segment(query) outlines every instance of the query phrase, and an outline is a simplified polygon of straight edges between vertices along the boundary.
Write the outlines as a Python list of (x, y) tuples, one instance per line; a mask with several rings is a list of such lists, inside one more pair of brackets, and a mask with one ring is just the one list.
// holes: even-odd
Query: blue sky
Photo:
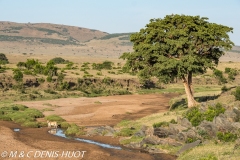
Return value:
[(240, 15), (240, 0), (161, 0), (0, 0), (0, 21), (7, 21), (27, 23), (27, 22), (36, 23), (44, 22), (47, 23), (63, 24), (82, 27), (104, 31), (110, 33), (136, 32), (145, 27), (151, 18), (164, 18), (165, 15), (172, 14), (199, 15), (202, 17), (208, 17), (210, 22), (226, 25), (234, 28), (234, 33), (230, 35), (231, 39), (236, 45), (240, 45), (240, 23), (239, 19)]

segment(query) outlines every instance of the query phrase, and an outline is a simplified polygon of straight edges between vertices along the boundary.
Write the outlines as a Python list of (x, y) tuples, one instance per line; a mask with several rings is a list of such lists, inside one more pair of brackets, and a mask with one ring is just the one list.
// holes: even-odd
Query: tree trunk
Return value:
[(188, 75), (188, 79), (186, 79), (183, 75), (183, 82), (185, 89), (186, 94), (187, 96), (188, 104), (188, 108), (190, 108), (196, 106), (198, 103), (195, 101), (194, 96), (192, 84), (192, 75), (191, 71)]

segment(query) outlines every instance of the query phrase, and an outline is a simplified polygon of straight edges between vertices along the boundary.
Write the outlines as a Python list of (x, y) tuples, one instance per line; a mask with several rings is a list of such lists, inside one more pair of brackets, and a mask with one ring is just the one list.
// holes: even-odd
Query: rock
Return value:
[(170, 122), (169, 127), (169, 133), (170, 135), (174, 135), (178, 134), (178, 133), (188, 129), (187, 127), (182, 126), (179, 124), (171, 124)]
[(240, 120), (240, 111), (236, 106), (235, 108), (234, 106), (233, 111), (237, 116), (237, 120)]
[(233, 153), (236, 151), (234, 150), (239, 150), (240, 148), (240, 138), (238, 138), (235, 142), (235, 144), (233, 149)]
[(202, 130), (206, 132), (207, 132), (208, 135), (212, 137), (215, 137), (218, 130), (217, 126), (212, 122), (206, 121), (205, 120), (202, 122), (201, 123), (197, 128), (197, 130)]
[(166, 138), (169, 134), (169, 133), (168, 129), (167, 129), (163, 127), (159, 127), (154, 129), (154, 134), (152, 135), (158, 136), (160, 138)]
[(184, 127), (189, 128), (193, 127), (192, 126), (191, 122), (189, 122), (189, 120), (185, 118), (179, 118), (179, 116), (177, 120), (178, 124), (179, 124)]
[(181, 132), (177, 134), (177, 140), (183, 142), (185, 142), (187, 138), (187, 136), (186, 132)]
[(235, 128), (232, 127), (230, 120), (229, 122), (225, 115), (220, 114), (220, 115), (214, 118), (213, 122), (216, 126), (218, 129), (218, 130), (227, 131), (231, 131)]
[(195, 147), (199, 145), (201, 141), (199, 140), (196, 141), (188, 144), (185, 144), (177, 153), (177, 155), (179, 155), (184, 152)]
[(232, 122), (236, 122), (238, 119), (238, 115), (232, 110), (226, 110), (224, 114), (228, 121)]
[(235, 129), (236, 130), (240, 129), (240, 122), (235, 122), (231, 124), (233, 128), (234, 126)]
[(134, 134), (134, 136), (139, 137), (144, 137), (145, 135), (145, 133), (141, 130), (140, 130)]
[(131, 148), (140, 149), (142, 146), (141, 142), (132, 142), (126, 145), (124, 146)]
[(149, 153), (167, 153), (167, 151), (162, 150), (158, 148), (156, 148), (152, 146), (151, 147), (147, 147), (145, 150)]
[(145, 137), (142, 141), (142, 143), (147, 144), (151, 144), (156, 145), (160, 144), (160, 139), (156, 136), (149, 136)]
[(91, 129), (86, 133), (91, 136), (97, 135), (104, 136), (112, 136), (114, 135), (116, 131), (115, 131), (112, 127), (108, 126), (103, 127), (105, 126), (102, 126), (98, 127)]
[(152, 127), (145, 126), (143, 125), (141, 129), (144, 133), (146, 136), (150, 136), (154, 134), (154, 128)]
[(186, 132), (186, 136), (189, 138), (197, 138), (198, 136), (198, 135), (194, 129), (190, 129)]

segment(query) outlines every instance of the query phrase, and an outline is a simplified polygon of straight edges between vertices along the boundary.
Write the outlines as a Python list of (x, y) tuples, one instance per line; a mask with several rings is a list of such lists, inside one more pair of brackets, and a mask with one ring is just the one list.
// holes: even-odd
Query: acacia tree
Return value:
[(189, 107), (194, 107), (197, 103), (194, 99), (192, 80), (193, 75), (206, 73), (206, 69), (213, 69), (217, 66), (220, 57), (224, 54), (224, 50), (230, 50), (234, 44), (229, 38), (228, 33), (233, 31), (233, 28), (214, 23), (210, 23), (206, 17), (182, 15), (168, 15), (162, 19), (151, 19), (149, 24), (138, 32), (131, 35), (130, 39), (133, 44), (133, 52), (124, 53), (120, 58), (127, 59), (126, 63), (124, 67), (127, 70), (131, 72), (138, 73), (138, 76), (142, 79), (149, 79), (152, 77), (157, 77), (162, 82), (168, 83), (173, 81), (177, 78), (182, 80), (184, 85)]

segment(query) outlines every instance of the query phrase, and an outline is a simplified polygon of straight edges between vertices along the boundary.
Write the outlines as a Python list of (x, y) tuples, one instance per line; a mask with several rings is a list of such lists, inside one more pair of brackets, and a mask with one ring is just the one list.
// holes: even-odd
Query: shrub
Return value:
[(75, 124), (71, 124), (71, 126), (67, 128), (66, 132), (65, 130), (65, 135), (72, 135), (70, 136), (80, 135), (84, 134), (83, 129), (84, 128), (81, 128)]
[(71, 126), (69, 123), (65, 122), (61, 122), (60, 124), (61, 128), (67, 128)]
[(53, 94), (57, 94), (58, 93), (50, 89), (44, 90), (45, 93)]
[(67, 61), (66, 60), (60, 57), (55, 57), (57, 58), (50, 59), (56, 64), (63, 64)]
[(46, 120), (60, 122), (62, 122), (67, 121), (59, 116), (55, 115), (48, 115), (50, 116), (46, 116), (45, 119)]
[(225, 77), (224, 79), (223, 72), (222, 71), (215, 69), (213, 73), (216, 77), (217, 79), (218, 77), (219, 82), (223, 83), (227, 83), (227, 81)]
[(213, 120), (216, 115), (217, 117), (220, 113), (224, 113), (226, 109), (219, 103), (218, 103), (214, 106), (209, 106), (207, 110), (204, 112), (202, 112), (198, 109), (200, 108), (195, 107), (188, 109), (186, 113), (185, 112), (184, 117), (188, 119), (192, 124), (193, 126), (197, 126), (204, 120), (211, 121)]
[(111, 70), (114, 64), (113, 62), (109, 61), (105, 61), (102, 63), (97, 63), (99, 64), (94, 63), (92, 64), (92, 68), (96, 70), (106, 69), (107, 70)]
[(23, 123), (22, 126), (27, 127), (34, 128), (38, 128), (39, 126), (38, 122), (31, 122), (27, 121)]
[(162, 122), (154, 123), (153, 126), (154, 128), (161, 127), (168, 127), (169, 126), (169, 122), (164, 121)]
[(221, 89), (222, 92), (225, 92), (229, 90), (229, 88), (228, 88), (224, 85)]
[(131, 136), (135, 133), (136, 133), (136, 129), (132, 128), (123, 128), (118, 132), (115, 134), (118, 136), (128, 137)]
[(6, 54), (0, 53), (0, 64), (8, 64), (9, 62), (6, 56), (4, 55)]
[(222, 141), (225, 142), (233, 142), (237, 139), (237, 135), (230, 132), (224, 132), (226, 133), (222, 132), (217, 132), (217, 138)]
[(200, 158), (200, 159), (197, 160), (218, 160), (218, 158), (213, 154), (209, 154), (205, 156)]
[(240, 87), (239, 85), (236, 89), (235, 94), (234, 92), (235, 99), (239, 101), (240, 99)]

